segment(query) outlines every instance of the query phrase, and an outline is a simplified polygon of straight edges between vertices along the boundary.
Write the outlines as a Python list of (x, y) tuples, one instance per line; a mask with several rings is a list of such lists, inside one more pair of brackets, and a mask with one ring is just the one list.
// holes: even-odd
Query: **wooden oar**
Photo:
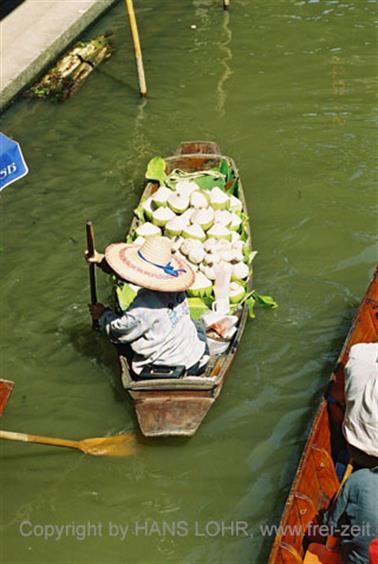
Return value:
[(0, 430), (0, 439), (33, 443), (77, 449), (87, 454), (98, 456), (106, 455), (109, 456), (127, 456), (135, 453), (136, 441), (136, 437), (134, 433), (130, 433), (108, 437), (92, 438), (77, 441), (27, 434), (15, 432)]
[[(89, 257), (94, 257), (95, 246), (94, 231), (92, 221), (87, 221), (86, 226), (87, 248)], [(90, 293), (90, 297), (92, 305), (97, 303), (97, 296), (96, 285), (95, 270), (96, 266), (92, 263), (89, 263), (89, 271)], [(94, 319), (92, 324), (93, 328), (98, 328), (98, 321)]]

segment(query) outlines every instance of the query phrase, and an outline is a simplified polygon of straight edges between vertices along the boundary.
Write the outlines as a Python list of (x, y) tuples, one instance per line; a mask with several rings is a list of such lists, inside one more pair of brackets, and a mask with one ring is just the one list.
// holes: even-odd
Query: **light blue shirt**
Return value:
[(188, 369), (199, 361), (205, 352), (205, 343), (199, 339), (196, 327), (190, 317), (188, 305), (185, 292), (158, 292), (142, 288), (129, 308), (122, 315), (118, 315), (108, 310), (104, 312), (99, 321), (101, 327), (107, 334), (112, 342), (116, 344), (122, 344), (129, 343), (135, 354), (132, 363), (132, 367), (135, 373), (139, 373), (145, 364), (154, 364), (170, 366), (183, 365)]

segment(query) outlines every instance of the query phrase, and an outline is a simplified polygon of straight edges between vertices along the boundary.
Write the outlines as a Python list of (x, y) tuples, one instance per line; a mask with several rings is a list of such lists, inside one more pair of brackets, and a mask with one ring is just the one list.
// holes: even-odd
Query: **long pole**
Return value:
[(137, 72), (139, 84), (140, 95), (144, 97), (147, 96), (147, 87), (145, 77), (142, 55), (140, 42), (137, 24), (135, 14), (133, 3), (133, 0), (125, 0), (129, 18), (132, 37), (134, 47)]
[(224, 10), (228, 10), (230, 5), (230, 0), (223, 0), (223, 6)]
[[(95, 264), (91, 263), (89, 265), (89, 272), (90, 292), (91, 304), (93, 305), (97, 303), (96, 279), (95, 274)], [(93, 257), (95, 249), (95, 245), (93, 225), (91, 221), (86, 222), (86, 230), (87, 242), (88, 256)], [(98, 327), (98, 321), (93, 321), (92, 325), (94, 329)]]

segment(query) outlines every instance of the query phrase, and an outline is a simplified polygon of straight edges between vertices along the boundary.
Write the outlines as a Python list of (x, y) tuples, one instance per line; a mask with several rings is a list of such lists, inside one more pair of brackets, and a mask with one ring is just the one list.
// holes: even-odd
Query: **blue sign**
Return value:
[(28, 168), (26, 164), (19, 144), (6, 136), (0, 132), (0, 191), (10, 184), (25, 176), (28, 172)]

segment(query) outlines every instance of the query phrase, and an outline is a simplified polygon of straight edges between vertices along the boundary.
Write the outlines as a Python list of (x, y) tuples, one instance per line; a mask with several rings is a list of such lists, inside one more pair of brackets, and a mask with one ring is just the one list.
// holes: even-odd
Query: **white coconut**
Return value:
[(230, 226), (232, 221), (232, 215), (229, 211), (225, 210), (218, 210), (216, 211), (215, 212), (215, 223), (218, 223), (223, 225), (226, 227)]
[(195, 182), (191, 181), (186, 181), (185, 180), (177, 182), (176, 187), (176, 192), (181, 195), (189, 198), (192, 192), (198, 190), (198, 186)]
[(232, 249), (232, 245), (230, 241), (229, 240), (221, 239), (220, 239), (218, 243), (218, 249), (221, 251), (230, 250)]
[(224, 250), (220, 252), (221, 261), (230, 262), (232, 261), (234, 256), (234, 252), (231, 250)]
[(182, 231), (185, 229), (186, 225), (185, 221), (179, 216), (174, 216), (173, 218), (166, 223), (165, 229), (165, 233), (169, 238), (173, 238), (177, 236), (181, 235)]
[(173, 211), (167, 207), (163, 206), (161, 206), (153, 212), (152, 219), (152, 221), (155, 225), (163, 227), (164, 226), (170, 221), (174, 218), (176, 217)]
[(209, 200), (207, 196), (203, 191), (199, 190), (197, 190), (192, 193), (190, 197), (190, 202), (191, 206), (198, 209), (199, 208), (207, 208), (209, 204)]
[(237, 231), (232, 231), (231, 236), (231, 242), (233, 243), (239, 241), (240, 241), (241, 236), (240, 233), (236, 232)]
[(236, 263), (239, 262), (243, 262), (244, 260), (244, 255), (242, 251), (243, 250), (238, 250), (232, 249), (234, 250), (230, 251), (232, 253), (232, 257), (231, 261)]
[(209, 229), (207, 233), (209, 237), (213, 237), (217, 239), (220, 239), (231, 240), (231, 233), (227, 228), (220, 224), (215, 223), (210, 229)]
[(221, 209), (226, 209), (229, 207), (230, 199), (228, 195), (218, 187), (215, 187), (211, 190), (210, 195), (210, 204), (212, 208), (216, 210)]
[(206, 235), (202, 228), (198, 225), (197, 224), (193, 224), (187, 227), (186, 227), (182, 233), (182, 236), (185, 238), (198, 239), (199, 241), (203, 241), (206, 239)]
[(153, 205), (156, 207), (165, 206), (167, 205), (167, 202), (172, 193), (172, 191), (168, 188), (163, 185), (159, 187), (159, 188), (152, 196)]
[(152, 197), (149, 197), (143, 202), (142, 207), (145, 215), (148, 220), (150, 221), (152, 220), (153, 208), (151, 207), (152, 205)]
[(213, 263), (213, 254), (208, 252), (206, 254), (206, 251), (204, 257), (203, 261), (205, 265), (212, 265)]
[(245, 244), (243, 241), (239, 240), (235, 241), (231, 241), (232, 245), (232, 249), (233, 249), (237, 251), (242, 251)]
[(195, 210), (194, 208), (188, 208), (180, 217), (185, 221), (186, 225), (189, 225), (191, 220), (191, 217)]
[(184, 212), (188, 209), (189, 205), (189, 198), (176, 192), (172, 192), (167, 201), (169, 207), (176, 213), (182, 214)]
[(188, 256), (192, 250), (200, 248), (201, 250), (203, 247), (201, 241), (194, 239), (188, 238), (190, 239), (183, 239), (183, 241), (181, 245), (180, 250), (184, 255)]
[(212, 291), (212, 282), (203, 274), (204, 273), (200, 271), (195, 273), (195, 279), (193, 284), (187, 291), (189, 296), (197, 297), (201, 297), (210, 296)]
[(196, 209), (191, 216), (191, 221), (193, 224), (197, 224), (201, 226), (203, 230), (207, 230), (213, 225), (214, 221), (214, 211), (210, 208), (205, 209), (201, 208), (202, 209)]
[(231, 279), (234, 280), (242, 280), (248, 278), (249, 274), (249, 270), (248, 265), (243, 262), (235, 263), (232, 267), (232, 274)]
[(242, 222), (241, 218), (237, 215), (237, 214), (233, 213), (231, 215), (231, 223), (228, 225), (230, 230), (237, 231), (238, 231)]
[(215, 281), (215, 272), (213, 266), (206, 266), (203, 268), (203, 272), (208, 279), (214, 281)]
[(211, 252), (215, 250), (217, 246), (218, 242), (218, 239), (212, 238), (210, 238), (206, 240), (204, 244), (204, 248), (206, 252)]
[(229, 207), (231, 212), (238, 213), (240, 213), (242, 210), (242, 203), (238, 198), (233, 195), (231, 195), (230, 198), (230, 202)]
[(190, 250), (188, 257), (191, 263), (195, 264), (199, 264), (204, 260), (205, 252), (203, 249), (204, 248), (196, 247)]
[(149, 222), (147, 222), (137, 227), (136, 232), (137, 236), (141, 236), (142, 237), (147, 238), (152, 236), (161, 235), (161, 231), (159, 227)]
[(243, 286), (236, 282), (231, 282), (230, 287), (229, 294), (230, 298), (230, 302), (234, 304), (238, 303), (243, 299), (246, 294), (245, 290)]

